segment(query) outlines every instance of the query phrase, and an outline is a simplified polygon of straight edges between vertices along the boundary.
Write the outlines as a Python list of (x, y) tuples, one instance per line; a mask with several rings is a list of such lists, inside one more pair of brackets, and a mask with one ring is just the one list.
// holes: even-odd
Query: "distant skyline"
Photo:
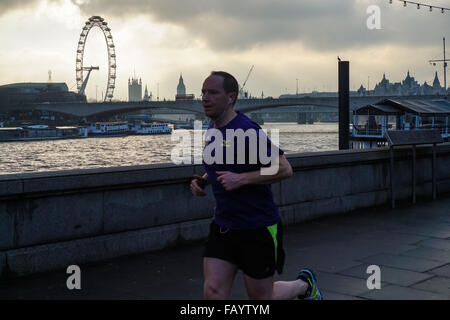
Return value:
[[(0, 85), (18, 82), (46, 82), (51, 69), (53, 82), (66, 82), (71, 90), (75, 91), (75, 61), (77, 45), (82, 28), (89, 17), (99, 15), (107, 21), (114, 39), (117, 57), (117, 75), (114, 99), (126, 100), (128, 96), (128, 79), (135, 74), (156, 98), (158, 85), (160, 99), (174, 99), (179, 77), (182, 72), (187, 93), (199, 97), (202, 81), (213, 70), (224, 70), (234, 74), (241, 85), (251, 67), (255, 67), (245, 87), (252, 96), (275, 96), (296, 92), (297, 78), (300, 93), (307, 91), (337, 91), (337, 56), (350, 62), (351, 90), (356, 90), (362, 85), (367, 88), (369, 77), (371, 90), (382, 78), (384, 72), (393, 83), (403, 80), (408, 70), (420, 82), (432, 83), (436, 70), (443, 86), (443, 64), (430, 65), (428, 59), (442, 59), (442, 38), (446, 36), (448, 48), (450, 44), (450, 12), (441, 13), (436, 10), (430, 12), (425, 7), (419, 10), (410, 4), (405, 9), (401, 2), (384, 0), (199, 0), (128, 0), (1, 0), (0, 5)], [(100, 65), (100, 71), (93, 71), (86, 92), (89, 99), (94, 99), (106, 91), (107, 59), (105, 39), (99, 29), (93, 29), (87, 39), (84, 65)], [(370, 4), (380, 7), (381, 29), (368, 30), (366, 23), (370, 14), (365, 12)], [(427, 4), (449, 7), (449, 1), (423, 0)]]

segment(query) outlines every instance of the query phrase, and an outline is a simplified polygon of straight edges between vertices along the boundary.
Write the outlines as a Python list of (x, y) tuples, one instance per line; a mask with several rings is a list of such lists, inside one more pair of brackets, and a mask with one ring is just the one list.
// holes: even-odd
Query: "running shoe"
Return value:
[(299, 299), (308, 300), (323, 300), (323, 297), (320, 291), (317, 286), (317, 280), (312, 270), (308, 268), (303, 268), (299, 273), (297, 279), (301, 279), (309, 284), (308, 288), (304, 296), (300, 296), (298, 297)]

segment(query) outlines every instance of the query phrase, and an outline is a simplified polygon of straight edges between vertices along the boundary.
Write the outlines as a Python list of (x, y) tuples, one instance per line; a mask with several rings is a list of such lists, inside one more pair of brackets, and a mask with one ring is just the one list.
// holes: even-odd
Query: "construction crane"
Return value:
[(436, 62), (443, 62), (444, 72), (444, 86), (445, 90), (447, 90), (446, 75), (447, 61), (450, 61), (450, 59), (446, 59), (445, 44), (445, 36), (443, 39), (443, 58), (445, 59), (433, 60), (429, 60), (429, 63), (433, 65), (434, 67), (436, 64)]
[(248, 80), (251, 73), (254, 68), (254, 66), (253, 64), (249, 71), (247, 76), (239, 91), (239, 98), (247, 98), (247, 94), (244, 92), (244, 88), (246, 84), (246, 83)]
[(99, 70), (99, 69), (98, 65), (97, 67), (90, 66), (92, 67), (83, 67), (82, 70), (84, 71), (88, 71), (88, 73), (80, 88), (79, 93), (80, 95), (84, 95), (88, 80), (89, 80), (90, 74), (92, 70)]

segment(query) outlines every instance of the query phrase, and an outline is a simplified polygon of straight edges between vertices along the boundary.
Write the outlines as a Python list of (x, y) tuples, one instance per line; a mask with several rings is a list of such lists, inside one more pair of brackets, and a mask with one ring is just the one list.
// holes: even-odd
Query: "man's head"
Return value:
[(235, 78), (229, 73), (221, 71), (213, 71), (210, 76), (205, 79), (202, 89), (202, 102), (205, 114), (214, 121), (219, 118), (228, 111), (231, 111), (236, 102), (238, 93), (238, 84)]

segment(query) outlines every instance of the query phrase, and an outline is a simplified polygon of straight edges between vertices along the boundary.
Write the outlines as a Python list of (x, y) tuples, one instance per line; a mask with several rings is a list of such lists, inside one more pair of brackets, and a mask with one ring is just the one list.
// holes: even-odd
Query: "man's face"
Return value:
[(223, 87), (223, 83), (224, 79), (220, 76), (215, 75), (211, 75), (204, 81), (202, 89), (202, 103), (204, 110), (205, 115), (213, 120), (217, 119), (224, 113), (226, 109), (231, 107), (231, 104), (229, 103), (229, 99), (232, 95), (226, 93)]

